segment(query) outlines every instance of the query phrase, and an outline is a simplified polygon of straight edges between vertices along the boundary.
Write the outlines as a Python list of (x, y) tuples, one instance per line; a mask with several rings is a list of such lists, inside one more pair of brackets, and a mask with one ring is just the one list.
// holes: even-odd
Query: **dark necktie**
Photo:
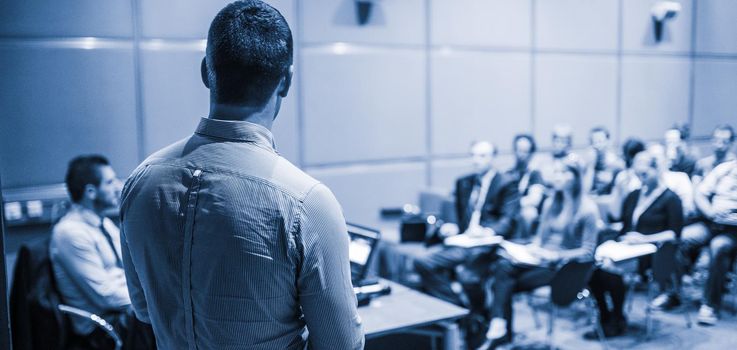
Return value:
[(104, 226), (104, 219), (99, 228), (105, 237), (111, 248), (116, 260), (116, 266), (121, 268), (123, 267), (122, 262), (118, 254), (114, 244), (111, 236)]
[(475, 176), (474, 179), (473, 187), (470, 195), (468, 204), (467, 209), (467, 217), (470, 221), (472, 214), (476, 208), (479, 198), (481, 190), (481, 176)]

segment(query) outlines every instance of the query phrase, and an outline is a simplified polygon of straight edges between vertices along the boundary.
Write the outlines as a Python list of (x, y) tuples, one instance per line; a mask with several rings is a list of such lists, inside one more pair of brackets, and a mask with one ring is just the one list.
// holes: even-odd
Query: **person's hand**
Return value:
[(480, 226), (471, 226), (463, 233), (468, 235), (471, 237), (480, 237), (493, 235), (496, 233), (491, 228)]
[(459, 228), (457, 224), (453, 223), (444, 223), (439, 229), (439, 234), (444, 238), (456, 235), (459, 233)]
[(735, 211), (731, 209), (721, 209), (723, 210), (718, 210), (714, 212), (712, 217), (712, 221), (722, 221), (726, 220), (735, 215)]
[(554, 251), (546, 249), (534, 244), (529, 244), (526, 246), (530, 253), (535, 256), (546, 262), (557, 262), (560, 258), (559, 254)]
[(605, 271), (613, 273), (620, 274), (621, 273), (621, 269), (609, 258), (604, 258), (601, 262), (600, 268)]
[(646, 236), (638, 232), (632, 231), (631, 231), (622, 236), (620, 240), (620, 241), (624, 243), (631, 244), (637, 244), (646, 243), (647, 241)]

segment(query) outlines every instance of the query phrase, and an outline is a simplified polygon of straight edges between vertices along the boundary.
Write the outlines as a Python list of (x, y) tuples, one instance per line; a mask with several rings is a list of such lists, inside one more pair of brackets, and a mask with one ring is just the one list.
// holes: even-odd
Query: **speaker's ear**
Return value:
[(293, 65), (290, 65), (287, 71), (284, 76), (284, 78), (279, 88), (278, 95), (283, 98), (285, 98), (286, 97), (291, 86), (294, 68)]
[(207, 57), (203, 57), (201, 64), (201, 78), (203, 83), (208, 89), (210, 88), (209, 77), (209, 72), (207, 67), (206, 58)]

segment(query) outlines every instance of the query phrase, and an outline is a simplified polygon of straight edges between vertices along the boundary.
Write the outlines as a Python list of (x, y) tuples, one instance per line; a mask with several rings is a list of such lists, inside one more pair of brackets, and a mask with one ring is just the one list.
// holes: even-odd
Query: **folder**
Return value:
[(499, 244), (503, 241), (503, 237), (495, 235), (479, 235), (481, 236), (466, 234), (459, 234), (454, 236), (449, 237), (444, 240), (444, 244), (447, 246), (459, 247), (464, 248), (470, 248), (488, 246), (494, 246)]
[(508, 241), (504, 241), (500, 244), (506, 253), (506, 257), (514, 263), (520, 265), (540, 266), (542, 262), (540, 258), (532, 254), (525, 245), (515, 243)]
[(610, 240), (603, 243), (596, 249), (595, 256), (596, 260), (603, 260), (607, 258), (612, 260), (614, 262), (620, 262), (631, 259), (637, 258), (655, 253), (657, 250), (657, 246), (651, 243), (635, 244), (629, 244)]

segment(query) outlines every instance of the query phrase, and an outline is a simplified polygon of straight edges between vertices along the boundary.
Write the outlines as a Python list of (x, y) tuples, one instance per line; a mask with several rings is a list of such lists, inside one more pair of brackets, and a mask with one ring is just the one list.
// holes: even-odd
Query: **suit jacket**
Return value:
[(10, 316), (12, 332), (13, 349), (19, 350), (56, 349), (66, 349), (67, 320), (58, 310), (60, 298), (56, 291), (48, 250), (49, 242), (48, 238), (41, 241), (36, 241), (21, 247), (18, 253), (10, 296)]
[[(514, 226), (514, 218), (519, 209), (519, 193), (516, 181), (508, 175), (502, 172), (497, 172), (491, 182), (483, 205), (481, 209), (480, 225), (486, 227), (493, 229), (497, 234), (507, 237), (513, 232)], [(472, 174), (460, 178), (456, 181), (455, 196), (456, 211), (458, 219), (458, 225), (461, 232), (465, 232), (470, 223), (469, 202), (470, 197), (477, 179), (477, 174)]]
[(636, 227), (633, 227), (633, 214), (639, 198), (641, 190), (637, 190), (630, 193), (626, 198), (623, 204), (622, 214), (623, 227), (620, 234), (624, 234), (630, 231), (636, 231), (645, 235), (652, 234), (668, 230), (673, 230), (678, 238), (680, 237), (684, 219), (683, 214), (683, 210), (680, 198), (676, 194), (667, 188), (641, 215), (637, 223)]

